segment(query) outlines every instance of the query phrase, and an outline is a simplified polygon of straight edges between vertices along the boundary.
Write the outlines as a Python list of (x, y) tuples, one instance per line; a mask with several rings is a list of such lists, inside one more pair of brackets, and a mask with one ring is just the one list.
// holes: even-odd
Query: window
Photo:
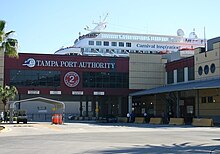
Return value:
[(111, 42), (111, 46), (117, 46), (117, 42)]
[(182, 67), (181, 69), (177, 69), (177, 82), (183, 82), (184, 80), (184, 69)]
[(128, 73), (124, 73), (110, 72), (84, 72), (83, 75), (83, 87), (88, 88), (128, 88), (129, 82)]
[(109, 46), (109, 42), (108, 41), (104, 41), (104, 46)]
[(194, 70), (194, 65), (193, 67), (189, 67), (188, 70), (188, 79), (189, 81), (194, 80), (195, 80), (195, 76), (194, 73), (195, 75)]
[(119, 47), (124, 47), (124, 42), (119, 42)]
[(208, 96), (208, 103), (213, 103), (213, 96)]
[(99, 46), (103, 45), (102, 44), (102, 42), (100, 41), (96, 41), (96, 45)]
[(201, 100), (202, 103), (206, 103), (206, 97), (202, 97)]
[(131, 43), (127, 42), (126, 43), (126, 47), (131, 47)]
[(94, 41), (89, 41), (89, 45), (94, 45)]
[(211, 74), (212, 73), (216, 72), (215, 71), (215, 64), (213, 62), (210, 67)]
[(19, 87), (55, 87), (59, 87), (60, 85), (60, 72), (58, 71), (51, 71), (33, 70), (11, 70), (10, 73), (10, 85), (13, 85)]
[(204, 73), (207, 75), (209, 72), (209, 66), (207, 65), (205, 65), (204, 69)]
[(173, 71), (169, 71), (171, 72), (167, 72), (167, 84), (169, 84), (174, 83), (174, 79), (173, 75), (174, 77)]
[(203, 72), (203, 70), (202, 66), (199, 66), (198, 70), (198, 74), (201, 76)]

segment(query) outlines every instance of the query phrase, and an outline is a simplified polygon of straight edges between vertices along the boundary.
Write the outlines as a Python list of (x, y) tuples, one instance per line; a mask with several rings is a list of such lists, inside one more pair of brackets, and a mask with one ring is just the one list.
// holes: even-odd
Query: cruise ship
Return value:
[(105, 22), (106, 16), (103, 21), (96, 23), (96, 28), (90, 29), (87, 25), (84, 29), (90, 32), (84, 35), (79, 34), (79, 37), (75, 40), (73, 46), (63, 47), (55, 52), (55, 54), (72, 55), (102, 56), (123, 57), (128, 57), (129, 53), (152, 54), (164, 54), (176, 52), (182, 50), (192, 52), (196, 48), (201, 47), (205, 47), (206, 41), (205, 39), (200, 39), (196, 34), (194, 29), (189, 35), (189, 37), (185, 37), (185, 32), (181, 29), (177, 29), (177, 36), (167, 35), (141, 34), (133, 33), (108, 32), (102, 31), (106, 28), (107, 22)]

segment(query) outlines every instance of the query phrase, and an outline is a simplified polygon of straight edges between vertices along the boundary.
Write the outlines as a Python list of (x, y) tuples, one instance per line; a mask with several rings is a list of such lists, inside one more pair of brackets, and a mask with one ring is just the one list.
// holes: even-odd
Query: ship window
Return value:
[(104, 46), (109, 46), (109, 42), (105, 41), (104, 42)]
[(119, 42), (119, 47), (124, 47), (124, 42)]
[(117, 46), (117, 42), (111, 42), (111, 46)]
[(131, 47), (131, 43), (127, 42), (126, 43), (126, 47)]
[(89, 41), (89, 45), (94, 45), (94, 41)]
[(96, 41), (96, 45), (99, 46), (103, 45), (102, 44), (102, 42), (100, 41)]

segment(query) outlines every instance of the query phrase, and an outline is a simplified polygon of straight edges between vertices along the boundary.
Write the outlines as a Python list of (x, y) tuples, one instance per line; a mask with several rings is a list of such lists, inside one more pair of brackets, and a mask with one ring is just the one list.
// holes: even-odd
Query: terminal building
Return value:
[[(220, 37), (208, 40), (208, 45), (207, 49), (203, 48), (197, 48), (195, 51), (194, 56), (189, 57), (180, 59), (167, 55), (166, 56), (168, 61), (165, 66), (165, 85), (159, 87), (148, 89), (130, 94), (129, 103), (132, 110), (138, 110), (135, 112), (144, 112), (144, 108), (148, 108), (151, 115), (157, 117), (162, 116), (183, 117), (186, 123), (191, 121), (193, 116), (194, 117), (212, 118), (216, 124), (220, 122), (220, 92), (219, 94), (220, 80), (220, 38)], [(174, 61), (171, 59), (175, 59)]]
[[(16, 86), (19, 92), (15, 100), (22, 100), (35, 97), (42, 97), (61, 101), (65, 103), (65, 115), (72, 114), (77, 116), (90, 118), (99, 116), (100, 117), (110, 114), (118, 116), (126, 116), (127, 112), (133, 112), (137, 116), (142, 116), (145, 111), (151, 116), (158, 117), (165, 116), (182, 117), (189, 123), (192, 117), (211, 117), (216, 122), (220, 121), (220, 95), (219, 91), (220, 83), (220, 38), (215, 38), (208, 41), (207, 48), (197, 48), (192, 55), (190, 51), (184, 50), (168, 54), (129, 53), (129, 57), (114, 57), (92, 56), (41, 54), (19, 53), (19, 59), (10, 58), (5, 56), (3, 64), (0, 64), (1, 69), (0, 74), (1, 82), (7, 85), (12, 85)], [(17, 108), (27, 109), (29, 115), (34, 119), (43, 120), (51, 119), (51, 115), (55, 112), (56, 107), (52, 104), (36, 101), (32, 102), (17, 103)]]

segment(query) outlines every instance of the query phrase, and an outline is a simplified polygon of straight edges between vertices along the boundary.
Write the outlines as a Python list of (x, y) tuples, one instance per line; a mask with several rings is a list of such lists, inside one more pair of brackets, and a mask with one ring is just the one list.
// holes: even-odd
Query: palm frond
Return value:
[(13, 57), (18, 58), (17, 47), (17, 40), (13, 39), (12, 41), (12, 38), (9, 42), (5, 42), (3, 45), (4, 50), (6, 55), (10, 57)]
[(6, 22), (4, 20), (0, 20), (0, 31), (3, 31), (5, 27)]
[(5, 38), (8, 38), (10, 34), (15, 33), (15, 31), (10, 31), (6, 33), (5, 34)]

